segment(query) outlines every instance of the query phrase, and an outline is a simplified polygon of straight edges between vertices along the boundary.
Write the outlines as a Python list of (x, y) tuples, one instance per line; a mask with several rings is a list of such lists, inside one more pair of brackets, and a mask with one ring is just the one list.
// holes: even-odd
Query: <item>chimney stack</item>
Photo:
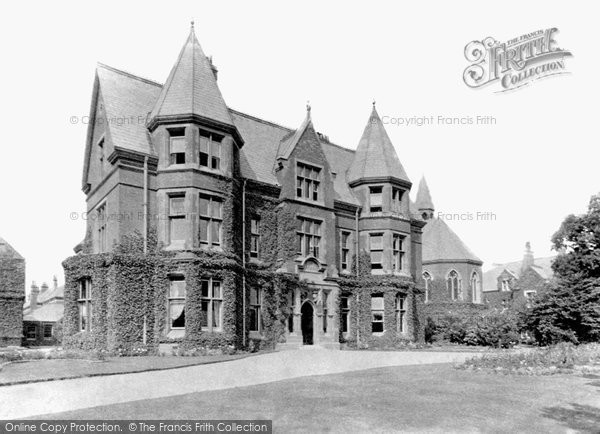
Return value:
[(53, 277), (53, 289), (56, 290), (58, 286), (58, 282), (57, 277), (55, 274)]
[(38, 287), (35, 282), (36, 281), (33, 281), (31, 286), (30, 299), (30, 308), (32, 311), (37, 308), (38, 304), (38, 297), (40, 292)]
[(529, 268), (530, 267), (534, 265), (534, 257), (530, 242), (528, 241), (525, 246), (526, 250), (524, 255), (521, 268), (521, 272), (523, 272)]
[(45, 281), (41, 286), (41, 293), (42, 293), (46, 292), (49, 288), (48, 284)]

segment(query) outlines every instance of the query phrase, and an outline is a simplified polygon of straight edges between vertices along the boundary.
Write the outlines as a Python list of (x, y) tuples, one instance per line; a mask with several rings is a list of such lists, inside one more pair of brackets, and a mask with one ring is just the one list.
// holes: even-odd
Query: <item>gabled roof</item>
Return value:
[[(521, 276), (523, 260), (516, 261), (502, 264), (494, 264), (495, 267), (483, 273), (482, 286), (483, 290), (488, 291), (497, 290), (497, 279), (505, 269), (518, 278)], [(556, 256), (549, 257), (535, 258), (534, 263), (531, 269), (538, 273), (542, 278), (547, 279), (551, 278), (553, 275), (553, 271), (551, 267), (552, 263)]]
[(428, 209), (433, 210), (435, 209), (433, 203), (429, 189), (426, 181), (424, 175), (420, 181), (416, 198), (416, 202), (415, 205), (417, 210)]
[(211, 62), (205, 55), (194, 33), (193, 24), (189, 36), (180, 53), (158, 98), (150, 116), (151, 120), (161, 116), (194, 115), (230, 126), (234, 124), (217, 84)]
[(24, 258), (7, 242), (4, 239), (0, 237), (0, 259), (19, 259), (23, 260)]
[(51, 322), (56, 322), (63, 318), (64, 314), (64, 305), (62, 301), (58, 302), (50, 303), (40, 307), (29, 313), (25, 313), (23, 320), (26, 321)]
[(348, 181), (352, 182), (364, 179), (372, 178), (393, 177), (404, 181), (411, 182), (410, 181), (386, 132), (382, 122), (376, 110), (374, 104), (372, 111), (357, 148), (354, 160), (348, 171)]
[(297, 145), (300, 140), (306, 131), (310, 126), (314, 130), (310, 114), (310, 107), (307, 107), (307, 114), (305, 119), (300, 127), (291, 134), (288, 135), (282, 139), (279, 145), (279, 149), (277, 154), (277, 158), (288, 159)]
[[(274, 185), (279, 185), (274, 170), (275, 163), (283, 144), (290, 144), (296, 134), (295, 130), (231, 109), (230, 110), (232, 118), (245, 143), (240, 153), (240, 164), (243, 177)], [(349, 187), (346, 173), (354, 158), (354, 151), (326, 141), (321, 141), (321, 145), (332, 172), (336, 174), (333, 180), (335, 196), (336, 200), (352, 204), (359, 204)], [(303, 125), (297, 131), (304, 130), (309, 124)]]
[(422, 243), (422, 256), (423, 264), (436, 261), (453, 262), (476, 262), (482, 264), (482, 261), (468, 248), (454, 231), (441, 219), (433, 218), (428, 221), (423, 230)]

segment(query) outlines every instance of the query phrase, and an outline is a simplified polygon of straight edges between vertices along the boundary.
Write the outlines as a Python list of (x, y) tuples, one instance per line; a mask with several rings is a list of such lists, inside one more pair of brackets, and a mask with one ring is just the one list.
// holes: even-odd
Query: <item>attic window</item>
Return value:
[(224, 137), (204, 130), (200, 130), (200, 145), (199, 162), (201, 166), (217, 170), (220, 170), (221, 150), (221, 143)]
[(320, 181), (320, 170), (322, 169), (301, 163), (297, 163), (297, 169), (296, 173), (297, 179), (297, 188), (296, 197), (314, 201), (319, 201)]
[(105, 155), (104, 142), (104, 138), (102, 138), (98, 143), (99, 152), (100, 156), (99, 158), (100, 164), (100, 171), (102, 176), (104, 175), (105, 167)]
[(369, 198), (370, 212), (373, 213), (382, 212), (382, 194), (383, 186), (376, 186), (374, 187), (370, 187), (369, 190), (370, 195)]
[(171, 165), (181, 164), (185, 164), (186, 161), (185, 156), (185, 149), (186, 145), (185, 136), (185, 128), (169, 129), (170, 139), (169, 145), (170, 161)]

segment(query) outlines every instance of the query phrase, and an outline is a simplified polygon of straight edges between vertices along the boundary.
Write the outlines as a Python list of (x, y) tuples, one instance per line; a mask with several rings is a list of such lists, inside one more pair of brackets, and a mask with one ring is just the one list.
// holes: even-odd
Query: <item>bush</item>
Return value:
[(476, 346), (489, 346), (497, 348), (504, 348), (511, 347), (519, 341), (518, 320), (515, 314), (509, 311), (488, 310), (482, 313), (449, 313), (436, 318), (428, 317), (425, 324), (425, 342), (443, 341), (452, 343)]
[(533, 375), (546, 375), (558, 373), (571, 372), (577, 367), (600, 368), (600, 343), (576, 346), (570, 343), (562, 343), (557, 345), (516, 352), (509, 352), (503, 351), (486, 354), (480, 357), (474, 357), (467, 360), (457, 368), (476, 370), (487, 370), (499, 373)]

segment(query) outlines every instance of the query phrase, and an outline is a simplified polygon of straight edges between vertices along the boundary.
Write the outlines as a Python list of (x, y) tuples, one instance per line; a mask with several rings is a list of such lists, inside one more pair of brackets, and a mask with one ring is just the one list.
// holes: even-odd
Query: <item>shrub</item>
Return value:
[(494, 309), (475, 313), (470, 312), (454, 313), (449, 313), (436, 318), (427, 317), (425, 327), (425, 336), (426, 342), (446, 341), (452, 343), (477, 346), (489, 346), (497, 348), (507, 348), (517, 343), (519, 339), (517, 320), (516, 315), (508, 310), (500, 311)]
[(600, 343), (576, 346), (570, 343), (561, 343), (553, 346), (531, 349), (517, 352), (497, 351), (468, 359), (461, 365), (456, 367), (461, 369), (484, 370), (507, 374), (544, 375), (567, 372), (572, 372), (575, 367), (600, 367)]

